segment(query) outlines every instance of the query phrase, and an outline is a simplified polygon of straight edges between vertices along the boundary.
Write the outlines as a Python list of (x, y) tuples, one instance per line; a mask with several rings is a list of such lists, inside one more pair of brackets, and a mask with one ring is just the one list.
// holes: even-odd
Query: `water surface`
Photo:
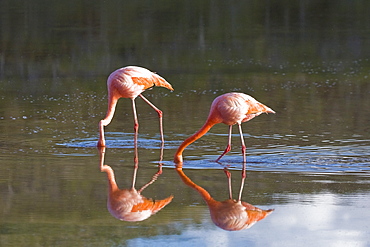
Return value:
[[(38, 3), (1, 1), (0, 38), (0, 246), (11, 246), (184, 246), (234, 246), (238, 245), (265, 246), (369, 246), (370, 147), (369, 72), (369, 5), (367, 1), (338, 1), (334, 4), (305, 1), (277, 5), (268, 1), (235, 2), (205, 1), (191, 3), (167, 1), (154, 4), (149, 1), (128, 3), (95, 1), (89, 3), (49, 1), (48, 5)], [(182, 182), (172, 161), (174, 153), (183, 140), (200, 128), (206, 119), (212, 100), (217, 96), (230, 91), (247, 93), (275, 110), (276, 114), (262, 115), (242, 125), (247, 147), (247, 174), (242, 200), (264, 210), (275, 209), (273, 213), (246, 230), (226, 232), (212, 222), (207, 204), (197, 192)], [(157, 114), (141, 100), (136, 99), (140, 126), (137, 146), (138, 164), (136, 183), (138, 189), (151, 180), (162, 165), (162, 174), (142, 192), (142, 196), (159, 200), (174, 195), (172, 202), (147, 220), (136, 222), (124, 222), (113, 217), (107, 210), (108, 187), (106, 174), (100, 171), (100, 155), (96, 146), (99, 120), (104, 117), (107, 105), (106, 78), (115, 69), (127, 65), (140, 65), (157, 72), (172, 84), (176, 91), (158, 88), (145, 92), (145, 96), (164, 112), (165, 146), (161, 149)], [(215, 200), (221, 201), (229, 198), (225, 166), (231, 172), (233, 197), (237, 197), (242, 166), (241, 148), (238, 133), (234, 128), (232, 151), (218, 163), (214, 162), (226, 147), (228, 126), (220, 124), (184, 151), (183, 172), (196, 184), (207, 190)], [(113, 122), (106, 129), (107, 146), (104, 163), (113, 168), (119, 188), (130, 188), (135, 164), (133, 125), (130, 100), (120, 99)]]

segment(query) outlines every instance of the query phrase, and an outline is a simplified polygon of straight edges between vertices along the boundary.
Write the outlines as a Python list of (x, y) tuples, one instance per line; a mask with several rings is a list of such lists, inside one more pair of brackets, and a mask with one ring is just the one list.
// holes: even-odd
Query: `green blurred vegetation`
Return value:
[[(105, 77), (116, 68), (126, 65), (134, 64), (144, 66), (167, 75), (188, 73), (192, 74), (207, 71), (212, 73), (243, 70), (253, 73), (271, 71), (284, 67), (290, 71), (301, 70), (301, 63), (343, 62), (342, 66), (350, 66), (345, 62), (368, 58), (370, 43), (368, 38), (370, 30), (370, 4), (367, 0), (349, 1), (320, 1), (316, 0), (284, 1), (172, 1), (167, 0), (155, 1), (71, 1), (15, 1), (5, 0), (0, 2), (0, 74), (1, 84), (17, 79), (25, 81), (23, 86), (34, 84), (47, 87), (61, 78), (77, 79), (87, 78), (92, 81), (98, 78)], [(52, 78), (52, 81), (42, 81), (46, 78)]]

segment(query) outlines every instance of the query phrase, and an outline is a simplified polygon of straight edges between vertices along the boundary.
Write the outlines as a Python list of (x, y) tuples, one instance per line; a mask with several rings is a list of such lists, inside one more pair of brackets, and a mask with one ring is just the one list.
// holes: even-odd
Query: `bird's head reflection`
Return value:
[(120, 189), (117, 185), (113, 169), (109, 166), (104, 164), (105, 148), (100, 148), (100, 171), (107, 173), (108, 183), (108, 193), (107, 208), (111, 215), (120, 220), (133, 222), (145, 220), (162, 209), (172, 201), (173, 195), (162, 200), (155, 200), (144, 197), (141, 193), (147, 187), (155, 181), (162, 172), (161, 165), (159, 168), (158, 172), (154, 174), (150, 181), (139, 189), (135, 189), (136, 176), (138, 168), (138, 164), (135, 161), (132, 181), (132, 186), (128, 189)]
[[(228, 178), (229, 190), (229, 199), (222, 201), (217, 201), (203, 188), (193, 182), (190, 178), (185, 175), (182, 168), (182, 164), (177, 164), (176, 169), (182, 180), (186, 185), (194, 189), (200, 194), (207, 204), (210, 212), (211, 218), (215, 225), (225, 230), (232, 231), (242, 230), (249, 228), (257, 222), (263, 219), (272, 213), (273, 209), (263, 210), (250, 204), (246, 202), (241, 201), (241, 192), (240, 190), (239, 196), (240, 195), (238, 200), (232, 199), (231, 192), (231, 175), (226, 169), (225, 172)], [(242, 180), (242, 185), (240, 189), (243, 190), (244, 180)]]

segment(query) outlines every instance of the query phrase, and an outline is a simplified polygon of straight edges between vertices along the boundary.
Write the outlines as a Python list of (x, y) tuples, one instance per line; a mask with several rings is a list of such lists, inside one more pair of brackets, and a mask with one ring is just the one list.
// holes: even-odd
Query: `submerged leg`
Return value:
[(216, 163), (217, 162), (227, 153), (231, 150), (231, 141), (232, 129), (232, 125), (229, 125), (228, 143), (227, 147), (226, 148), (222, 154), (216, 159)]
[(163, 112), (160, 110), (155, 106), (147, 99), (141, 94), (139, 96), (150, 106), (156, 111), (159, 117), (160, 132), (162, 144), (163, 142), (164, 144), (163, 124), (163, 119), (162, 121), (163, 116)]

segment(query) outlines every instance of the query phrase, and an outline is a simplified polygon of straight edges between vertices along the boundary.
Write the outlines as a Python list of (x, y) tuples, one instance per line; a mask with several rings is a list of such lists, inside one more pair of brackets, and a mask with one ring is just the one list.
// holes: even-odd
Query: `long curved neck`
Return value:
[(182, 154), (185, 148), (192, 143), (203, 136), (205, 134), (216, 124), (219, 122), (214, 121), (210, 121), (208, 118), (205, 124), (204, 124), (200, 130), (199, 130), (194, 134), (188, 138), (180, 145), (175, 154), (175, 158), (176, 157), (182, 156)]
[(198, 192), (207, 203), (208, 204), (210, 203), (208, 202), (213, 202), (214, 200), (211, 196), (208, 191), (207, 191), (203, 188), (194, 183), (190, 178), (186, 176), (181, 168), (177, 168), (176, 170), (184, 183), (188, 186), (192, 188)]
[(105, 165), (101, 171), (104, 172), (106, 172), (108, 181), (109, 191), (112, 192), (119, 190), (118, 186), (116, 182), (114, 173), (113, 169), (109, 166)]

